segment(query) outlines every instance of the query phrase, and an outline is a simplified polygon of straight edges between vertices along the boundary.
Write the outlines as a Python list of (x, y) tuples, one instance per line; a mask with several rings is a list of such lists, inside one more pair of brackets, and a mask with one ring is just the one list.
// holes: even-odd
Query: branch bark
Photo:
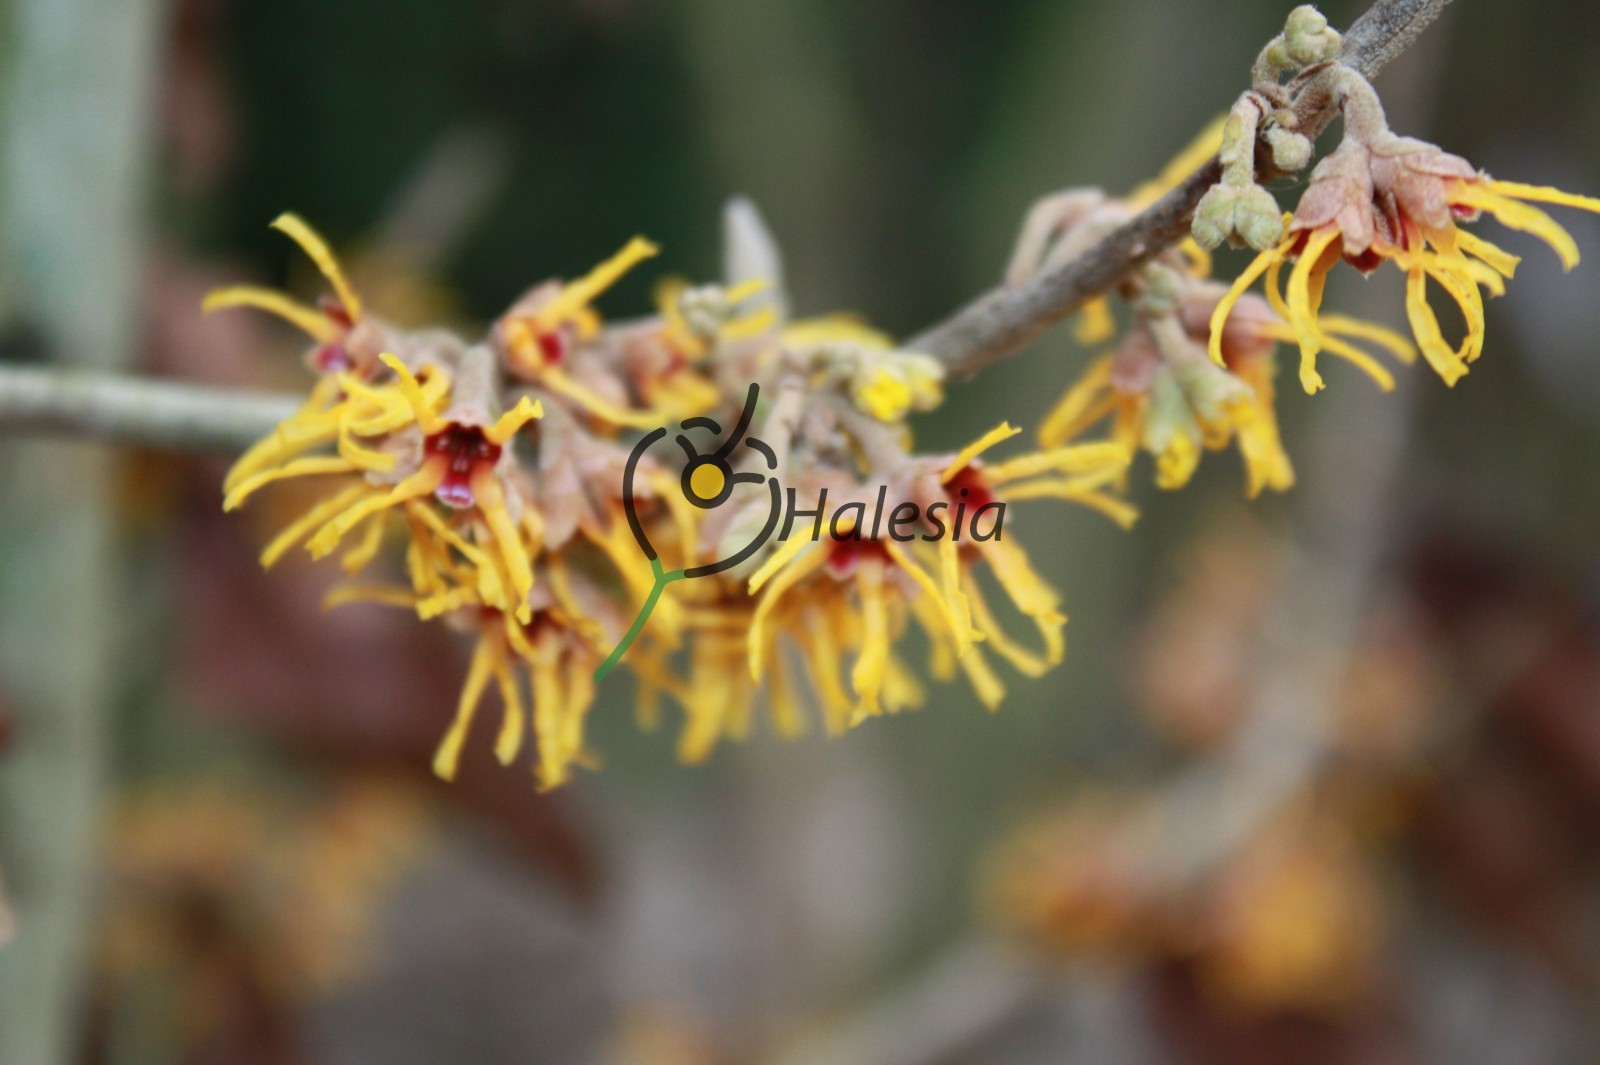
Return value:
[(81, 372), (0, 367), (0, 429), (66, 433), (75, 436), (182, 450), (240, 451), (268, 433), (299, 406), (302, 397)]
[[(237, 451), (269, 432), (297, 403), (296, 397), (113, 377), (68, 376), (0, 366), (0, 431), (50, 431), (111, 441), (183, 449)], [(906, 347), (938, 356), (954, 376), (968, 376), (1021, 350), (1040, 333), (1079, 310), (1086, 301), (1107, 290), (1187, 234), (1194, 209), (1207, 189), (1220, 178), (1220, 166), (1214, 158), (1149, 208), (1081, 256), (1025, 284), (990, 290), (944, 321), (908, 340)], [(1409, 46), (1451, 0), (1377, 0), (1345, 33), (1342, 60), (1370, 78)], [(1319, 134), (1335, 116), (1329, 96), (1313, 77), (1298, 96), (1304, 132)]]

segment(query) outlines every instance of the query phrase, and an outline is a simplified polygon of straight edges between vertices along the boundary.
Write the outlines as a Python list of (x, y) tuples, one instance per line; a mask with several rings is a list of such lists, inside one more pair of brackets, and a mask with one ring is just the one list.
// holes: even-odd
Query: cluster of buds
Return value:
[(1299, 120), (1282, 77), (1287, 73), (1302, 77), (1338, 57), (1342, 40), (1315, 8), (1307, 4), (1290, 12), (1284, 31), (1262, 50), (1252, 71), (1252, 88), (1240, 97), (1226, 119), (1218, 154), (1222, 169), (1221, 181), (1206, 192), (1196, 210), (1192, 233), (1202, 246), (1213, 249), (1223, 243), (1262, 250), (1273, 246), (1282, 238), (1282, 215), (1272, 195), (1257, 182), (1257, 145), (1264, 144), (1275, 172), (1296, 174), (1309, 163), (1313, 149), (1310, 140), (1296, 129)]

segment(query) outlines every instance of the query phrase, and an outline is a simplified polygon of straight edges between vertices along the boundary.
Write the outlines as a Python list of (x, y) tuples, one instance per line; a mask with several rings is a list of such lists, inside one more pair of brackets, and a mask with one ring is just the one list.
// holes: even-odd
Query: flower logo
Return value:
[(628, 631), (595, 673), (596, 681), (603, 680), (639, 635), (666, 586), (672, 582), (724, 572), (747, 560), (770, 538), (782, 513), (781, 489), (775, 472), (735, 471), (732, 457), (741, 443), (762, 458), (768, 471), (777, 471), (777, 457), (769, 445), (748, 433), (759, 396), (759, 385), (751, 383), (737, 422), (713, 452), (701, 455), (686, 432), (699, 429), (722, 435), (722, 426), (710, 417), (700, 416), (683, 420), (675, 440), (686, 456), (679, 485), (685, 499), (696, 508), (709, 511), (727, 504), (737, 483), (768, 484), (771, 503), (764, 526), (745, 545), (718, 561), (667, 571), (640, 520), (633, 486), (637, 468), (647, 451), (669, 433), (666, 427), (655, 428), (638, 441), (630, 453), (624, 472), (622, 502), (631, 533), (651, 565), (655, 582)]

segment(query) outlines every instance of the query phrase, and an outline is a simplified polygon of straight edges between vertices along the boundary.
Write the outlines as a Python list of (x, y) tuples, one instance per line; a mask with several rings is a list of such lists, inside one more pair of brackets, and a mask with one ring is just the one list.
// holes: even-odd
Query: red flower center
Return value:
[(481, 428), (456, 424), (452, 424), (441, 432), (426, 438), (424, 444), (425, 455), (443, 457), (446, 461), (445, 479), (435, 490), (435, 496), (441, 502), (451, 507), (462, 508), (474, 505), (475, 498), (471, 485), (472, 476), (481, 464), (493, 465), (500, 457), (502, 448), (487, 439)]
[(991, 489), (979, 468), (969, 464), (957, 472), (945, 485), (946, 494), (952, 506), (963, 503), (969, 508), (969, 513), (993, 501), (993, 494)]
[(540, 331), (536, 335), (536, 342), (546, 365), (554, 365), (562, 363), (565, 359), (570, 347), (570, 343), (565, 331), (560, 329), (547, 332)]
[(848, 539), (832, 542), (829, 546), (829, 553), (826, 564), (834, 575), (841, 578), (850, 576), (862, 559), (873, 558), (888, 559), (888, 551), (879, 541), (868, 539), (859, 540)]

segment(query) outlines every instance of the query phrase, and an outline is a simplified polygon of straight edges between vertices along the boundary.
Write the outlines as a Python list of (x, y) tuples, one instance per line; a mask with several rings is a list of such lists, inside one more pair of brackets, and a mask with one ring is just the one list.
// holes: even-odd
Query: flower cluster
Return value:
[[(1454, 385), (1482, 353), (1485, 335), (1484, 293), (1502, 295), (1520, 259), (1464, 227), (1487, 214), (1509, 228), (1528, 232), (1547, 243), (1569, 271), (1580, 260), (1576, 244), (1564, 228), (1533, 203), (1555, 204), (1600, 213), (1600, 200), (1546, 187), (1494, 180), (1464, 159), (1419, 139), (1396, 135), (1388, 125), (1381, 102), (1369, 82), (1357, 71), (1336, 61), (1315, 73), (1339, 107), (1344, 126), (1341, 144), (1315, 166), (1296, 210), (1277, 225), (1260, 225), (1263, 210), (1277, 218), (1277, 205), (1248, 175), (1242, 179), (1258, 199), (1252, 231), (1239, 224), (1231, 206), (1213, 196), (1228, 184), (1228, 177), (1201, 203), (1194, 225), (1194, 237), (1213, 247), (1224, 239), (1257, 247), (1259, 254), (1213, 310), (1210, 353), (1219, 364), (1225, 362), (1221, 325), (1249, 287), (1265, 274), (1265, 290), (1275, 312), (1290, 324), (1300, 351), (1299, 381), (1308, 393), (1325, 386), (1315, 360), (1323, 352), (1354, 359), (1384, 384), (1389, 375), (1349, 345), (1348, 337), (1371, 339), (1405, 357), (1409, 352), (1367, 325), (1320, 312), (1327, 275), (1342, 261), (1366, 276), (1388, 261), (1406, 275), (1405, 303), (1416, 346), (1446, 385)], [(1293, 126), (1293, 114), (1276, 79), (1284, 68), (1317, 65), (1337, 54), (1338, 36), (1321, 21), (1317, 46), (1302, 54), (1303, 64), (1282, 56), (1259, 62), (1257, 86), (1243, 97), (1229, 120), (1237, 125), (1241, 115), (1264, 114), (1269, 133)], [(1449, 343), (1427, 298), (1429, 281), (1445, 291), (1458, 308), (1466, 329), (1458, 344)], [(1306, 23), (1308, 6), (1291, 15), (1290, 26)], [(1254, 138), (1234, 154), (1253, 153)], [(1284, 265), (1292, 263), (1286, 283), (1281, 276)]]
[[(261, 558), (269, 568), (298, 546), (317, 559), (335, 554), (353, 582), (334, 589), (329, 602), (382, 601), (473, 634), (477, 641), (455, 716), (437, 751), (435, 772), (454, 777), (478, 709), (492, 685), (503, 707), (493, 750), (503, 764), (516, 760), (532, 733), (539, 785), (552, 788), (595, 759), (585, 742), (585, 719), (596, 695), (596, 673), (642, 601), (655, 606), (664, 565), (681, 570), (728, 556), (769, 513), (769, 497), (736, 483), (717, 508), (696, 507), (666, 457), (647, 452), (629, 477), (631, 444), (655, 426), (713, 429), (752, 382), (763, 396), (750, 428), (771, 453), (772, 475), (798, 499), (832, 496), (838, 513), (827, 536), (789, 535), (762, 545), (742, 566), (673, 587), (624, 659), (636, 676), (641, 721), (652, 724), (668, 697), (685, 713), (680, 756), (703, 759), (721, 738), (744, 736), (763, 700), (778, 734), (803, 732), (813, 702), (828, 733), (922, 702), (922, 688), (902, 646), (910, 628), (920, 629), (935, 678), (963, 670), (986, 705), (997, 705), (1005, 689), (986, 651), (1033, 676), (1063, 657), (1061, 601), (1004, 531), (1002, 501), (1050, 497), (1079, 502), (1129, 522), (1133, 511), (1112, 492), (1130, 457), (1118, 442), (1051, 447), (986, 464), (985, 454), (1018, 431), (1003, 425), (955, 455), (916, 453), (906, 417), (942, 403), (943, 367), (845, 315), (790, 322), (770, 240), (747, 204), (730, 211), (771, 276), (731, 277), (726, 285), (661, 284), (656, 315), (608, 326), (593, 308), (596, 297), (657, 249), (639, 237), (578, 280), (535, 285), (474, 341), (443, 330), (403, 330), (366, 310), (321, 236), (292, 214), (275, 222), (321, 270), (332, 292), (314, 307), (274, 291), (238, 286), (212, 293), (206, 308), (252, 306), (282, 316), (312, 337), (307, 363), (316, 378), (304, 407), (241, 457), (224, 482), (229, 511), (276, 481), (316, 477), (327, 489), (265, 545)], [(1032, 648), (1002, 628), (983, 585), (991, 584), (1038, 633)], [(868, 505), (890, 498), (911, 509), (885, 531), (864, 520)], [(999, 509), (984, 531), (962, 536), (967, 513)], [(632, 520), (662, 558), (640, 552)]]
[[(1254, 68), (1252, 89), (1153, 180), (1119, 200), (1094, 189), (1072, 189), (1040, 200), (1026, 220), (1006, 280), (1016, 286), (1081, 254), (1214, 155), (1222, 163), (1222, 178), (1199, 202), (1189, 239), (1162, 254), (1084, 308), (1077, 325), (1078, 340), (1093, 346), (1118, 333), (1108, 296), (1118, 296), (1129, 312), (1121, 337), (1062, 397), (1038, 430), (1041, 445), (1056, 447), (1105, 425), (1104, 436), (1154, 457), (1158, 487), (1175, 489), (1189, 482), (1203, 452), (1237, 443), (1245, 465), (1247, 495), (1290, 488), (1295, 473), (1280, 440), (1273, 399), (1277, 344), (1288, 341), (1299, 347), (1299, 381), (1309, 394), (1324, 387), (1316, 359), (1323, 353), (1350, 361), (1388, 391), (1395, 377), (1374, 351), (1407, 365), (1420, 353), (1448, 385), (1456, 383), (1482, 351), (1485, 331), (1483, 294), (1502, 295), (1519, 258), (1463, 227), (1485, 214), (1546, 241), (1569, 270), (1579, 259), (1573, 238), (1534, 203), (1551, 203), (1600, 212), (1600, 199), (1490, 178), (1459, 157), (1389, 130), (1377, 95), (1361, 73), (1338, 62), (1341, 38), (1315, 9), (1305, 5), (1290, 14), (1284, 32), (1267, 45)], [(1327, 274), (1342, 261), (1367, 274), (1387, 261), (1405, 272), (1410, 339), (1379, 324), (1321, 310)], [(1272, 174), (1293, 174), (1310, 163), (1311, 142), (1299, 132), (1293, 94), (1313, 84), (1338, 105), (1344, 121), (1343, 142), (1313, 169), (1297, 210), (1286, 215), (1256, 179), (1264, 157)], [(1260, 253), (1230, 285), (1212, 282), (1209, 250), (1224, 242), (1254, 247)], [(1426, 296), (1430, 280), (1452, 297), (1466, 326), (1460, 343), (1450, 344)], [(1264, 277), (1264, 296), (1248, 291)]]
[[(584, 739), (597, 684), (624, 651), (638, 682), (640, 720), (654, 723), (667, 697), (685, 713), (680, 756), (700, 760), (723, 738), (746, 735), (763, 701), (778, 734), (802, 732), (812, 703), (830, 734), (922, 702), (920, 672), (908, 664), (907, 637), (915, 631), (935, 679), (962, 672), (990, 708), (1005, 692), (993, 659), (1035, 677), (1063, 658), (1061, 599), (1002, 530), (1005, 503), (1049, 497), (1083, 505), (1127, 527), (1137, 514), (1124, 495), (1133, 456), (1148, 452), (1162, 489), (1188, 484), (1205, 451), (1238, 446), (1249, 496), (1295, 483), (1275, 409), (1276, 349), (1283, 341), (1298, 345), (1302, 387), (1320, 390), (1319, 354), (1348, 359), (1388, 390), (1395, 379), (1374, 351), (1408, 364), (1420, 353), (1452, 385), (1484, 347), (1483, 293), (1500, 294), (1518, 259), (1462, 226), (1485, 214), (1546, 240), (1569, 268), (1579, 257), (1571, 237), (1532, 202), (1600, 210), (1600, 200), (1490, 179), (1462, 159), (1389, 130), (1376, 94), (1358, 72), (1337, 62), (1341, 38), (1312, 7), (1298, 8), (1255, 64), (1252, 90), (1153, 180), (1120, 198), (1081, 188), (1042, 199), (1026, 220), (1005, 280), (1017, 286), (1080, 255), (1217, 154), (1223, 177), (1199, 202), (1190, 239), (1155, 256), (1082, 310), (1077, 336), (1107, 346), (1040, 423), (1035, 450), (991, 462), (989, 452), (1019, 432), (1005, 423), (953, 455), (917, 452), (907, 419), (944, 401), (943, 365), (845, 315), (790, 321), (776, 248), (748, 202), (729, 207), (728, 273), (722, 284), (661, 283), (653, 316), (607, 325), (594, 301), (658, 249), (639, 237), (583, 276), (534, 285), (475, 340), (442, 329), (404, 330), (367, 311), (322, 238), (292, 214), (274, 223), (309, 255), (332, 290), (316, 307), (249, 285), (213, 292), (206, 308), (256, 306), (309, 333), (314, 384), (304, 407), (241, 457), (224, 485), (230, 511), (273, 482), (317, 476), (328, 490), (265, 546), (267, 567), (301, 544), (314, 559), (336, 554), (351, 576), (386, 567), (383, 578), (338, 588), (333, 601), (380, 600), (476, 634), (477, 649), (434, 769), (453, 777), (479, 705), (492, 682), (504, 707), (494, 752), (509, 764), (534, 734), (540, 785), (553, 788), (595, 760)], [(1342, 260), (1367, 273), (1389, 260), (1405, 273), (1412, 336), (1321, 309), (1325, 277)], [(1312, 84), (1343, 113), (1344, 142), (1314, 168), (1297, 210), (1285, 216), (1258, 178), (1301, 171), (1312, 157), (1294, 102)], [(763, 468), (703, 464), (690, 435), (736, 424)], [(1451, 346), (1425, 296), (1430, 280), (1451, 295), (1467, 324), (1464, 339)], [(1210, 248), (1226, 241), (1260, 253), (1230, 285), (1213, 280)], [(687, 466), (648, 451), (676, 422)], [(818, 533), (791, 535), (798, 501), (814, 499)], [(1006, 630), (1006, 613), (1032, 627), (1031, 643)], [(774, 538), (780, 489), (787, 493), (789, 520)], [(837, 507), (821, 536), (823, 499)]]
[[(1057, 448), (1103, 426), (1106, 437), (1131, 451), (1144, 450), (1155, 460), (1155, 481), (1160, 488), (1180, 488), (1190, 481), (1204, 452), (1236, 444), (1245, 465), (1247, 494), (1253, 497), (1265, 488), (1282, 492), (1294, 484), (1293, 468), (1281, 442), (1274, 402), (1277, 344), (1297, 337), (1289, 315), (1265, 300), (1211, 280), (1212, 258), (1192, 237), (1159, 256), (1124, 281), (1113, 294), (1128, 308), (1128, 323), (1112, 349), (1094, 358), (1081, 378), (1067, 390), (1039, 426), (1040, 445)], [(1090, 189), (1073, 189), (1041, 200), (1025, 221), (1006, 280), (1016, 286), (1077, 255), (1136, 214), (1216, 152), (1234, 126), (1232, 119), (1210, 126), (1154, 180), (1119, 200)], [(1385, 389), (1394, 385), (1386, 370), (1346, 337), (1370, 342), (1408, 360), (1415, 351), (1403, 337), (1373, 323), (1330, 315), (1322, 317), (1327, 349), (1365, 367)], [(1108, 296), (1086, 306), (1075, 328), (1079, 341), (1092, 346), (1111, 340), (1118, 329)], [(1114, 518), (1132, 517), (1120, 501)]]

